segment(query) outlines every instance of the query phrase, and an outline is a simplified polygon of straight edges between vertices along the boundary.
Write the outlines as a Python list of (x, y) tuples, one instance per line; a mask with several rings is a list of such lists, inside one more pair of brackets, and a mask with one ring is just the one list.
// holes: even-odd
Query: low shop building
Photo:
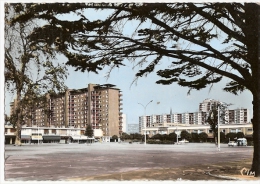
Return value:
[[(22, 144), (51, 143), (61, 143), (65, 144), (70, 143), (88, 143), (95, 142), (95, 138), (101, 140), (103, 140), (102, 134), (104, 133), (100, 130), (94, 130), (94, 137), (90, 138), (84, 135), (86, 129), (82, 128), (68, 127), (67, 128), (63, 127), (53, 127), (55, 126), (47, 127), (42, 127), (32, 126), (34, 127), (23, 126), (21, 130), (21, 142)], [(15, 142), (16, 133), (16, 129), (11, 126), (9, 126), (5, 125), (5, 144), (14, 144)], [(110, 136), (105, 136), (103, 141), (108, 140), (109, 140)]]
[(31, 135), (21, 135), (21, 143), (26, 144), (32, 143), (31, 142)]
[(33, 144), (38, 143), (43, 143), (43, 138), (42, 134), (36, 133), (32, 133), (31, 138), (31, 143), (35, 143)]
[(94, 138), (90, 138), (86, 136), (82, 135), (83, 136), (72, 136), (71, 139), (71, 143), (80, 143), (78, 144), (83, 143), (93, 143), (94, 142)]
[(43, 135), (43, 143), (60, 143), (61, 137), (60, 135)]

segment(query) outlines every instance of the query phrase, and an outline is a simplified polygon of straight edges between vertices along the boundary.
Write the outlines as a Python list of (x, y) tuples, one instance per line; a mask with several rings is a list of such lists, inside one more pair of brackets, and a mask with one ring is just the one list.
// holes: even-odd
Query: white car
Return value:
[(180, 141), (178, 142), (180, 143), (188, 143), (189, 141), (184, 139)]
[(237, 142), (235, 141), (229, 141), (228, 146), (234, 146), (232, 147), (237, 146)]

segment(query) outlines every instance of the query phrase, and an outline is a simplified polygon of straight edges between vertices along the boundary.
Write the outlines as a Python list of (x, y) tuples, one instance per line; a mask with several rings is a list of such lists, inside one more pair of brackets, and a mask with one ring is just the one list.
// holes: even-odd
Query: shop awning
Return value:
[(43, 135), (43, 140), (48, 141), (59, 141), (61, 138), (61, 136), (59, 135)]
[(16, 137), (16, 135), (5, 135), (6, 138), (11, 138)]
[(40, 134), (39, 136), (37, 135), (32, 135), (31, 140), (41, 140), (39, 141), (43, 140), (43, 138)]
[(31, 138), (31, 136), (29, 135), (21, 135), (21, 140), (30, 140)]
[(67, 139), (71, 137), (72, 136), (66, 135), (60, 135), (61, 137), (61, 139)]

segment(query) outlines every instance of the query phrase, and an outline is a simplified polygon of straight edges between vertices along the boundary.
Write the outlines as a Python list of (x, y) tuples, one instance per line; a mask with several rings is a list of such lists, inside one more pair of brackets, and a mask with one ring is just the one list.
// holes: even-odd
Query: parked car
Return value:
[(228, 145), (229, 147), (231, 146), (235, 147), (233, 146), (237, 146), (237, 142), (235, 141), (229, 141)]
[(237, 146), (247, 146), (247, 139), (245, 138), (238, 138), (237, 141)]
[(184, 139), (180, 141), (178, 142), (180, 143), (188, 143), (189, 141), (185, 139)]

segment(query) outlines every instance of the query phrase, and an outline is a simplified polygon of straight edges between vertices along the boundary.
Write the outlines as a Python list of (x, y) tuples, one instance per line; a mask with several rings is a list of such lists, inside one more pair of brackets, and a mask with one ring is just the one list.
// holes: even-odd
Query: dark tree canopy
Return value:
[(191, 139), (191, 134), (185, 130), (182, 130), (180, 135), (182, 140), (183, 139), (190, 141)]
[[(38, 25), (38, 21), (32, 20), (25, 22), (15, 22), (11, 23), (12, 19), (20, 15), (20, 11), (16, 13), (17, 7), (15, 4), (5, 4), (5, 15), (4, 19), (5, 23), (4, 30), (4, 52), (5, 50), (4, 61), (5, 66), (4, 70), (5, 86), (5, 92), (10, 94), (15, 95), (16, 104), (13, 109), (10, 119), (10, 123), (16, 128), (16, 136), (15, 145), (21, 145), (21, 127), (25, 122), (26, 119), (33, 120), (32, 109), (38, 108), (41, 103), (44, 103), (43, 98), (46, 93), (51, 92), (56, 93), (65, 91), (66, 87), (63, 80), (66, 78), (67, 74), (66, 66), (61, 64), (58, 62), (54, 62), (58, 51), (51, 47), (39, 44), (38, 46), (32, 45), (33, 41), (29, 38), (32, 32)], [(25, 12), (25, 7), (21, 6), (21, 10)], [(41, 126), (39, 122), (37, 126)]]
[[(254, 63), (248, 59), (247, 50), (248, 39), (246, 34), (249, 30), (245, 23), (246, 19), (245, 14), (245, 5), (237, 3), (230, 4), (220, 3), (207, 3), (203, 4), (183, 3), (165, 4), (161, 3), (121, 4), (101, 4), (93, 3), (89, 4), (81, 3), (58, 3), (54, 4), (26, 4), (28, 11), (23, 15), (14, 20), (23, 22), (33, 18), (37, 18), (49, 21), (42, 27), (35, 29), (33, 34), (29, 37), (34, 41), (32, 45), (46, 44), (51, 45), (61, 51), (68, 59), (68, 64), (74, 66), (76, 70), (97, 72), (102, 69), (105, 65), (116, 66), (124, 65), (124, 59), (135, 60), (136, 64), (142, 66), (136, 76), (141, 77), (153, 71), (163, 78), (156, 83), (169, 84), (176, 82), (182, 86), (187, 86), (191, 89), (198, 89), (205, 88), (207, 85), (218, 82), (225, 76), (232, 80), (226, 85), (225, 90), (236, 94), (246, 88), (253, 90), (252, 84), (245, 82), (251, 78), (251, 67)], [(90, 21), (87, 15), (89, 7), (97, 10), (108, 9), (112, 11), (105, 20), (100, 20), (97, 16), (96, 20)], [(67, 13), (77, 13), (79, 17), (75, 20), (63, 20), (56, 18), (60, 15)], [(135, 27), (131, 31), (129, 36), (122, 33), (125, 31), (123, 25), (130, 21), (135, 21)], [(170, 57), (169, 68), (156, 71), (155, 72), (156, 65), (165, 60)], [(21, 5), (17, 3), (17, 11), (20, 11), (19, 7)], [(82, 11), (87, 8), (86, 12)]]
[(90, 138), (94, 136), (94, 132), (91, 126), (89, 125), (86, 127), (85, 136), (90, 137)]
[(198, 134), (198, 137), (200, 141), (206, 142), (208, 137), (208, 134), (204, 132), (202, 132)]
[(118, 136), (117, 135), (113, 135), (112, 138), (113, 139), (118, 139)]

